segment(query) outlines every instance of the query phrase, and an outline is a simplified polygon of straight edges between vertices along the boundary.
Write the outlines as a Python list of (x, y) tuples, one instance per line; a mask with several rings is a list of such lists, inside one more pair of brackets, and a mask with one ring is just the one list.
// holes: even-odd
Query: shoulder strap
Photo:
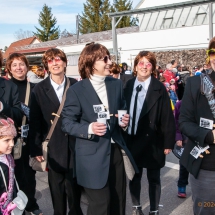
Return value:
[(4, 183), (6, 189), (6, 193), (8, 191), (5, 177), (1, 166), (0, 165), (0, 169)]
[(53, 123), (51, 127), (47, 136), (46, 140), (50, 140), (51, 137), (55, 127), (57, 123), (58, 119), (59, 118), (65, 102), (66, 97), (66, 93), (70, 85), (70, 81), (68, 77), (67, 79), (67, 83), (63, 96), (61, 103), (56, 115), (55, 116)]
[[(31, 83), (27, 82), (27, 85), (25, 99), (25, 105), (29, 106), (28, 105), (30, 96), (30, 84)], [(25, 125), (26, 123), (26, 116), (23, 116), (22, 123), (22, 125)]]

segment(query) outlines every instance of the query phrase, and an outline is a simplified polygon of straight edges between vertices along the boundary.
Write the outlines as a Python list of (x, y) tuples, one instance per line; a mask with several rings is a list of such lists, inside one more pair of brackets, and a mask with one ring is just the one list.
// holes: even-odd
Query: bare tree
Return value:
[(61, 32), (60, 37), (63, 38), (72, 37), (74, 34), (73, 33), (68, 31), (65, 29)]
[(28, 30), (25, 31), (21, 29), (20, 29), (14, 33), (15, 38), (18, 40), (25, 39), (33, 36), (33, 32), (32, 32)]

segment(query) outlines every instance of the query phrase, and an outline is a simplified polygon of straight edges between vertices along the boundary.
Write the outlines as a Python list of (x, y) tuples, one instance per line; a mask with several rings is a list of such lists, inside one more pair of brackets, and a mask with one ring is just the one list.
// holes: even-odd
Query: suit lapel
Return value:
[(143, 117), (145, 114), (149, 112), (149, 111), (153, 106), (161, 95), (160, 92), (160, 85), (158, 84), (156, 79), (152, 76), (151, 75), (151, 80), (146, 96), (141, 112), (139, 119)]
[[(109, 109), (110, 114), (114, 114), (115, 112), (115, 104), (116, 104), (115, 100), (116, 96), (115, 98), (116, 94), (116, 87), (114, 83), (113, 85), (112, 78), (108, 78), (108, 76), (105, 80), (105, 82), (107, 94)], [(110, 117), (110, 119), (114, 119), (116, 117)]]
[(45, 80), (46, 83), (44, 83), (45, 85), (45, 92), (50, 101), (54, 104), (56, 108), (59, 108), (60, 103), (58, 98), (52, 85), (51, 84), (50, 77), (47, 77)]
[(2, 98), (5, 92), (5, 88), (4, 90), (5, 87), (5, 84), (3, 79), (1, 77), (0, 79), (0, 98)]
[(127, 85), (124, 91), (125, 92), (124, 95), (125, 93), (126, 103), (128, 106), (127, 105), (128, 112), (129, 114), (130, 109), (130, 105), (133, 92), (134, 85), (136, 78), (136, 77), (132, 79), (130, 84), (128, 85), (130, 86)]

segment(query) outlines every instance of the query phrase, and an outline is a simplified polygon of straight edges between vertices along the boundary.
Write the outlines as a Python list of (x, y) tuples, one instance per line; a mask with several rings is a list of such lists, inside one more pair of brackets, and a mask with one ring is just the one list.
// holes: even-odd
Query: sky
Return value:
[[(35, 31), (35, 26), (40, 28), (38, 23), (39, 13), (42, 9), (42, 8), (45, 3), (52, 8), (52, 13), (57, 19), (57, 25), (59, 25), (61, 32), (65, 29), (71, 32), (75, 32), (76, 28), (76, 15), (83, 13), (83, 4), (87, 1), (85, 0), (29, 0), (0, 0), (0, 48), (4, 49), (5, 46), (9, 46), (12, 42), (16, 41), (14, 33), (20, 29), (24, 31)], [(133, 8), (138, 4), (140, 0), (133, 0)]]

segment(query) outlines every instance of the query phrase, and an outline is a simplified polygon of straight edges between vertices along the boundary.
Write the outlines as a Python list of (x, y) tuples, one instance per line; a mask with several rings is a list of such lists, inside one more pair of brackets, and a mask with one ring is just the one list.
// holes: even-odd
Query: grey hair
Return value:
[(167, 64), (166, 67), (166, 69), (170, 69), (172, 66), (172, 64)]

